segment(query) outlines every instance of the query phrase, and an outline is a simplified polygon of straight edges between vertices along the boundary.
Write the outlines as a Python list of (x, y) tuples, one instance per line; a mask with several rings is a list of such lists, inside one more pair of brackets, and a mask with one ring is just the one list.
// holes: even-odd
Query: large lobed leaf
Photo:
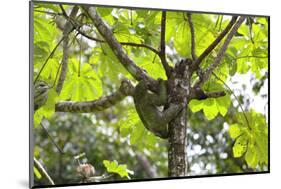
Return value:
[(103, 160), (103, 163), (106, 168), (108, 173), (116, 173), (120, 175), (122, 177), (127, 177), (129, 180), (130, 178), (129, 174), (134, 174), (134, 172), (130, 170), (127, 169), (127, 165), (125, 164), (117, 164), (119, 163), (115, 160), (113, 161)]
[(60, 95), (60, 99), (64, 100), (81, 101), (86, 101), (98, 99), (102, 94), (102, 83), (100, 79), (95, 71), (91, 66), (91, 65), (87, 63), (83, 63), (83, 64), (79, 62), (75, 59), (71, 59), (69, 63), (69, 67), (66, 80), (65, 79), (64, 85), (62, 91)]
[(225, 116), (228, 110), (229, 105), (231, 104), (231, 100), (229, 95), (225, 95), (224, 97), (214, 98), (208, 98), (204, 100), (191, 100), (189, 103), (189, 108), (190, 108), (192, 112), (197, 112), (201, 110), (203, 110), (204, 114), (208, 120), (211, 120), (215, 118), (219, 113), (223, 116)]
[(119, 121), (118, 124), (120, 128), (120, 133), (122, 137), (129, 137), (130, 140), (130, 144), (136, 146), (140, 149), (146, 149), (144, 148), (154, 149), (156, 148), (156, 144), (158, 140), (158, 138), (152, 133), (147, 130), (146, 129), (142, 123), (137, 113), (134, 109), (132, 109), (128, 112), (128, 116), (126, 118)]
[[(238, 123), (230, 125), (229, 129), (229, 133), (231, 138), (235, 139), (235, 143), (233, 147), (233, 153), (234, 157), (242, 157), (245, 153), (245, 159), (248, 165), (253, 168), (256, 168), (258, 164), (262, 165), (263, 164), (268, 164), (268, 126), (265, 118), (262, 114), (258, 113), (253, 110), (249, 112), (244, 113), (238, 113), (237, 116)], [(245, 115), (247, 118), (246, 120)]]

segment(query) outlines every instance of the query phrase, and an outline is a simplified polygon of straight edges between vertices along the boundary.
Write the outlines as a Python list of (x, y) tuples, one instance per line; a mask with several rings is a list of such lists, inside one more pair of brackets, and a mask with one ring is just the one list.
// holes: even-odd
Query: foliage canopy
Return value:
[[(64, 10), (57, 4), (34, 3), (34, 54), (33, 58), (34, 74), (34, 81), (43, 79), (50, 87), (46, 103), (34, 112), (34, 132), (35, 136), (34, 157), (41, 160), (55, 180), (61, 183), (78, 181), (76, 175), (72, 157), (81, 152), (86, 152), (86, 157), (81, 162), (92, 162), (96, 169), (98, 174), (109, 173), (116, 173), (112, 179), (148, 178), (166, 176), (167, 168), (167, 161), (166, 142), (145, 129), (133, 105), (132, 99), (128, 97), (119, 103), (103, 111), (91, 113), (68, 113), (56, 112), (56, 104), (62, 101), (80, 102), (97, 100), (117, 90), (123, 77), (128, 79), (135, 85), (137, 81), (120, 62), (113, 51), (85, 13), (79, 9), (75, 19), (79, 26), (69, 33), (67, 72), (61, 92), (56, 91), (56, 87), (62, 66), (64, 53), (63, 45), (64, 37), (62, 27), (69, 21), (64, 17), (62, 9), (69, 15), (74, 6), (63, 5)], [(268, 70), (268, 18), (249, 16), (234, 35), (220, 63), (211, 76), (202, 86), (205, 92), (225, 91), (227, 95), (217, 98), (209, 98), (202, 100), (192, 99), (188, 104), (189, 114), (187, 135), (188, 141), (187, 151), (189, 166), (187, 171), (189, 175), (261, 171), (268, 170), (268, 129), (267, 112), (258, 112), (251, 102), (256, 99), (266, 107), (268, 96), (267, 92)], [(156, 10), (113, 8), (96, 7), (97, 11), (105, 22), (110, 26), (113, 33), (131, 59), (153, 79), (168, 79), (159, 57), (155, 52), (159, 49), (161, 21), (161, 11)], [(182, 59), (187, 58), (192, 59), (192, 34), (187, 12), (173, 12), (167, 11), (165, 40), (167, 61), (169, 65), (173, 66)], [(231, 20), (230, 16), (211, 14), (191, 13), (195, 36), (195, 51), (199, 56), (214, 41)], [(222, 41), (203, 61), (199, 68), (206, 69), (211, 65), (223, 43)], [(144, 158), (155, 172), (154, 176), (151, 170), (142, 171)], [(37, 183), (44, 183), (42, 176), (38, 170), (34, 168)], [(243, 75), (247, 75), (249, 82), (236, 80)], [(199, 78), (194, 73), (191, 83), (196, 83)], [(48, 130), (53, 139), (48, 138), (43, 127)], [(65, 154), (61, 154), (53, 142), (59, 146)], [(235, 88), (237, 81), (242, 87)]]

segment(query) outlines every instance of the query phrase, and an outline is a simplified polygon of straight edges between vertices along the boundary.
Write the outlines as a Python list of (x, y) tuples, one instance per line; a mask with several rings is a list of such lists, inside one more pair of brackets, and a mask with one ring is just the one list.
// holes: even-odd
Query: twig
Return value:
[(48, 62), (48, 61), (54, 54), (56, 50), (60, 44), (64, 39), (64, 36), (63, 36), (56, 45), (51, 52), (45, 61), (38, 74), (34, 81), (34, 85), (35, 84), (39, 77), (41, 73), (45, 67)]
[(166, 11), (162, 11), (161, 25), (160, 44), (160, 49), (159, 56), (161, 60), (163, 66), (165, 70), (167, 77), (169, 78), (171, 70), (171, 69), (167, 62), (166, 58), (165, 39), (166, 23)]
[(245, 112), (241, 104), (242, 103), (240, 103), (238, 98), (230, 87), (220, 78), (214, 73), (212, 73), (219, 81), (223, 83), (224, 86), (225, 84), (225, 88), (226, 86), (231, 93), (232, 93), (238, 103), (239, 106), (242, 111), (243, 114), (245, 118), (249, 129), (251, 130), (251, 128)]
[[(69, 48), (68, 44), (69, 42), (69, 35), (73, 30), (74, 28), (70, 22), (67, 22), (64, 27), (63, 34), (64, 38), (63, 43), (63, 56), (61, 64), (62, 64), (61, 69), (60, 77), (59, 78), (56, 89), (56, 90), (59, 95), (61, 91), (63, 86), (67, 71), (68, 64)], [(78, 6), (74, 6), (70, 14), (70, 17), (73, 18), (75, 17), (79, 9)], [(64, 10), (62, 5), (60, 5), (61, 8), (64, 15), (66, 14), (65, 10)]]
[(238, 60), (236, 59), (249, 58), (268, 58), (268, 56), (257, 56), (252, 55), (248, 56), (243, 56), (234, 58), (232, 59)]
[(48, 88), (50, 89), (54, 87), (56, 83), (60, 70), (62, 64), (59, 64), (58, 70), (57, 70), (55, 78), (53, 84)]
[[(146, 48), (150, 50), (156, 54), (159, 54), (158, 50), (157, 50), (154, 48), (150, 46), (145, 44), (141, 44), (129, 42), (118, 42), (122, 45), (126, 46), (141, 47)], [(76, 27), (75, 28), (75, 29), (78, 33), (84, 37), (86, 37), (88, 39), (98, 42), (102, 43), (106, 43), (106, 41), (104, 41), (104, 40), (93, 37), (87, 34), (80, 29)]]
[(51, 141), (55, 146), (61, 154), (64, 154), (63, 150), (59, 147), (57, 143), (53, 140), (52, 136), (49, 134), (48, 130), (44, 127), (42, 123), (40, 123), (40, 124), (43, 129), (47, 134)]
[(38, 160), (34, 157), (34, 165), (36, 168), (40, 173), (42, 175), (45, 177), (50, 185), (55, 185), (54, 181), (52, 179), (44, 168)]
[(208, 56), (209, 53), (216, 47), (229, 31), (235, 23), (236, 19), (237, 21), (237, 16), (233, 16), (231, 20), (227, 26), (220, 34), (205, 50), (198, 58), (195, 62), (194, 65), (194, 70), (197, 70), (198, 69), (200, 64), (205, 57)]
[(196, 54), (195, 41), (195, 35), (194, 26), (192, 21), (192, 17), (190, 13), (188, 15), (188, 21), (190, 29), (191, 37), (191, 53), (193, 61), (195, 61), (197, 58)]
[(63, 15), (67, 15), (66, 11), (64, 9), (62, 4), (59, 4), (60, 7), (62, 11)]

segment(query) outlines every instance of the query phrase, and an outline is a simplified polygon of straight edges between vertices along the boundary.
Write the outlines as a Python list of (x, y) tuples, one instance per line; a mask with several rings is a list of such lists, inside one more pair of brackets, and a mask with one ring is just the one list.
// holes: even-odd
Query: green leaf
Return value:
[(183, 15), (179, 12), (167, 12), (166, 15), (166, 25), (170, 27), (166, 27), (166, 32), (165, 39), (166, 43), (169, 43), (172, 37), (176, 33), (178, 24), (182, 22), (183, 20)]
[[(59, 68), (59, 61), (55, 59), (49, 59), (48, 62), (42, 71), (40, 75), (40, 78), (43, 78), (43, 80), (49, 81), (53, 83), (55, 80), (57, 73), (57, 72)], [(41, 66), (40, 64), (40, 68), (41, 70)]]
[(240, 157), (246, 152), (247, 148), (248, 139), (247, 138), (245, 135), (241, 135), (241, 136), (237, 138), (233, 147), (233, 156), (236, 157)]
[[(233, 153), (234, 157), (241, 157), (246, 151), (245, 159), (248, 165), (252, 168), (256, 168), (258, 164), (262, 165), (263, 164), (268, 164), (268, 126), (265, 117), (260, 113), (255, 112), (253, 109), (248, 112), (242, 113), (241, 112), (237, 113), (237, 119), (239, 122), (239, 124), (234, 124), (230, 126), (229, 131), (231, 138), (236, 138), (235, 144), (233, 148)], [(245, 115), (247, 118), (246, 120)]]
[(223, 91), (224, 89), (223, 85), (220, 83), (218, 82), (221, 82), (216, 79), (217, 78), (211, 77), (211, 79), (205, 82), (203, 86), (203, 90), (209, 92)]
[(139, 123), (135, 125), (132, 130), (130, 137), (130, 144), (133, 145), (139, 145), (139, 142), (141, 145), (144, 140), (142, 139), (145, 137), (143, 137), (146, 131), (145, 127), (143, 126), (141, 122), (137, 122)]
[(144, 18), (149, 14), (149, 10), (136, 10), (136, 12), (138, 16), (138, 17), (143, 18)]
[(107, 160), (103, 160), (103, 163), (107, 170), (107, 172), (112, 173), (116, 173), (120, 175), (122, 177), (127, 177), (129, 180), (130, 178), (129, 174), (134, 174), (134, 172), (130, 170), (127, 169), (127, 165), (126, 164), (122, 164), (118, 165), (118, 162), (116, 160), (112, 161)]
[(64, 100), (81, 101), (86, 101), (98, 99), (102, 94), (102, 83), (100, 79), (95, 71), (91, 66), (90, 64), (86, 63), (81, 63), (80, 67), (80, 71), (79, 69), (79, 65), (80, 63), (75, 59), (71, 59), (67, 75), (62, 91), (60, 95), (60, 99)]
[(113, 9), (111, 8), (106, 7), (108, 8), (98, 7), (97, 6), (97, 10), (99, 14), (103, 17), (110, 15)]
[(229, 72), (230, 76), (234, 76), (236, 74), (237, 70), (237, 62), (234, 60), (230, 61), (229, 60), (228, 66), (229, 64)]
[(43, 117), (43, 113), (41, 109), (37, 109), (39, 110), (35, 111), (34, 116), (34, 128), (36, 128), (41, 122), (44, 116)]
[(197, 112), (204, 108), (204, 102), (199, 100), (194, 99), (190, 101), (189, 104), (189, 108), (190, 108), (192, 112)]
[(116, 124), (118, 125), (120, 129), (120, 133), (122, 137), (125, 137), (129, 135), (132, 131), (134, 126), (138, 124), (139, 124), (140, 120), (138, 115), (136, 111), (134, 110), (129, 110), (127, 114), (128, 116), (127, 115), (126, 119), (122, 119)]
[(191, 57), (191, 42), (190, 44), (191, 38), (190, 29), (187, 22), (185, 21), (184, 21), (179, 24), (175, 33), (174, 40), (174, 46), (179, 55), (183, 57)]
[(250, 66), (250, 62), (246, 61), (246, 59), (242, 58), (240, 59), (238, 59), (237, 62), (237, 72), (240, 74), (244, 74), (248, 72), (251, 67)]
[(46, 10), (45, 11), (49, 9), (50, 10), (54, 11), (55, 12), (60, 12), (61, 10), (58, 5), (54, 4), (41, 3), (33, 2), (39, 7), (35, 9), (38, 10), (38, 9), (42, 10)]
[(118, 41), (125, 42), (142, 43), (142, 38), (137, 35), (135, 30), (127, 24), (119, 23), (115, 25), (112, 30), (113, 30), (113, 32)]
[[(37, 62), (44, 62), (47, 58), (48, 54), (49, 56), (50, 51), (50, 47), (49, 43), (48, 43), (45, 41), (39, 41), (35, 43), (34, 44), (34, 53), (33, 57), (34, 59), (34, 63), (35, 65), (39, 63)], [(42, 65), (42, 64), (43, 63), (39, 64)]]
[(254, 145), (249, 145), (245, 156), (245, 159), (248, 165), (252, 168), (256, 168), (259, 160), (259, 157), (258, 159), (256, 148), (255, 149)]
[(146, 53), (145, 56), (137, 56), (133, 58), (137, 65), (144, 69), (149, 75), (155, 79), (161, 78), (165, 80), (167, 78), (164, 70), (159, 58), (154, 58), (154, 55), (151, 53)]
[(192, 19), (194, 27), (195, 33), (195, 43), (197, 44), (196, 47), (196, 53), (199, 54), (203, 53), (204, 50), (214, 41), (215, 37), (214, 35), (216, 34), (217, 35), (214, 31), (215, 27), (215, 24), (209, 16), (201, 14), (192, 14)]
[(41, 179), (42, 177), (41, 173), (40, 173), (36, 167), (33, 167), (34, 173), (37, 179)]
[(126, 118), (125, 118), (121, 120), (117, 123), (120, 129), (120, 133), (122, 137), (126, 137), (128, 136), (130, 140), (130, 144), (136, 146), (141, 150), (145, 148), (148, 149), (154, 149), (156, 148), (156, 144), (159, 140), (159, 138), (145, 128), (137, 113), (135, 110), (136, 109), (132, 109), (128, 111)]
[(218, 108), (217, 110), (216, 102), (213, 98), (209, 98), (209, 99), (204, 100), (204, 106), (203, 111), (207, 119), (210, 120), (214, 119), (219, 112)]
[(119, 80), (119, 76), (122, 75), (123, 75), (128, 78), (129, 78), (130, 75), (126, 69), (124, 68), (115, 55), (109, 47), (108, 45), (104, 44), (100, 46), (103, 48), (95, 48), (94, 50), (95, 54), (93, 56), (95, 57), (91, 57), (91, 63), (94, 63), (98, 65), (98, 73), (100, 77), (103, 77), (104, 76), (110, 79), (113, 83)]
[(229, 133), (231, 138), (234, 139), (241, 135), (242, 133), (241, 129), (239, 128), (242, 127), (238, 125), (240, 124), (233, 124), (231, 125), (230, 125), (229, 129)]
[(215, 100), (217, 107), (217, 108), (219, 112), (222, 116), (225, 116), (231, 103), (231, 99), (229, 95), (225, 95), (225, 96), (217, 98)]
[(50, 21), (39, 13), (35, 13), (34, 16), (34, 41), (35, 43), (39, 41), (44, 41), (48, 43), (48, 44), (52, 44), (53, 43), (58, 32), (55, 26), (49, 22)]
[[(233, 58), (235, 60), (237, 60), (237, 73), (244, 74), (250, 71), (255, 75), (258, 80), (261, 76), (263, 71), (268, 69), (268, 58), (267, 60), (268, 52), (268, 31), (267, 22), (263, 19), (261, 19), (261, 23), (256, 22), (256, 23), (251, 24), (252, 28), (251, 31), (249, 26), (244, 24), (239, 28), (238, 32), (244, 36), (240, 37), (233, 38), (227, 51)], [(236, 49), (235, 52), (237, 53), (232, 53), (230, 49)], [(231, 73), (233, 74), (233, 70)]]
[(198, 100), (194, 99), (189, 102), (189, 108), (190, 108), (192, 112), (197, 112), (203, 109), (204, 114), (208, 120), (211, 120), (215, 118), (218, 114), (219, 113), (223, 116), (225, 116), (231, 103), (231, 100), (229, 95), (225, 95), (224, 97), (214, 98), (210, 98), (203, 100)]

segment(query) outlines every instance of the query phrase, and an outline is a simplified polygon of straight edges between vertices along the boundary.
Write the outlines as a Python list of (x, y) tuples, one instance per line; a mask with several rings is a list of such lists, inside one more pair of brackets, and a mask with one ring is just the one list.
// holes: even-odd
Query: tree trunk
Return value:
[(190, 94), (190, 82), (191, 72), (189, 69), (190, 63), (186, 61), (182, 61), (177, 63), (173, 71), (172, 76), (168, 81), (169, 97), (169, 103), (184, 103), (185, 107), (176, 118), (169, 123), (169, 137), (168, 160), (168, 176), (171, 177), (185, 176), (186, 174), (187, 163), (186, 160), (186, 140), (187, 118), (187, 110), (188, 98)]
[(178, 117), (173, 120), (169, 125), (170, 129), (169, 145), (168, 154), (168, 168), (169, 172), (168, 173), (169, 177), (185, 176), (186, 172), (186, 109), (184, 109), (178, 116)]

